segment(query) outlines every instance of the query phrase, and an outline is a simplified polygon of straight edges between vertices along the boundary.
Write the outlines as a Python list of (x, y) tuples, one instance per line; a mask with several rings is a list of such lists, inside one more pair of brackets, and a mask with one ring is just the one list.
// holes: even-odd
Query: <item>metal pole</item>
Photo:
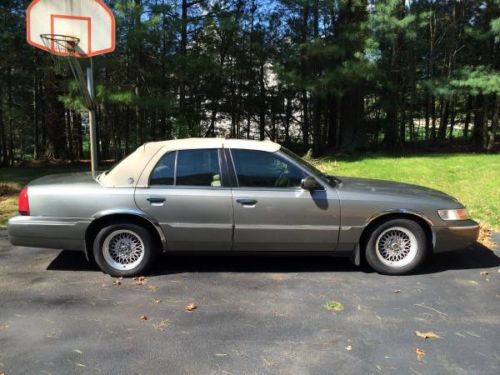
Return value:
[(98, 166), (97, 137), (96, 124), (96, 118), (94, 100), (95, 92), (94, 92), (93, 69), (93, 63), (91, 58), (90, 61), (90, 65), (87, 69), (87, 86), (88, 92), (92, 101), (92, 106), (88, 108), (89, 110), (89, 121), (90, 141), (91, 165), (92, 177), (96, 179), (96, 175)]

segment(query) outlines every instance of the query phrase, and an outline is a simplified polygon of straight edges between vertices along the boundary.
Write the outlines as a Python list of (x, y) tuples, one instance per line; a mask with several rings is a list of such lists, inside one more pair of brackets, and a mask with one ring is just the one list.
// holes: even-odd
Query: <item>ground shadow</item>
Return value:
[(46, 270), (57, 271), (100, 271), (99, 267), (93, 262), (88, 262), (83, 252), (77, 251), (66, 250), (62, 250), (52, 261), (48, 266)]
[(492, 250), (479, 243), (476, 243), (463, 250), (443, 253), (439, 254), (435, 254), (430, 257), (419, 271), (418, 274), (428, 274), (442, 272), (448, 270), (475, 269), (481, 269), (499, 267), (500, 265), (500, 257)]
[[(346, 258), (339, 258), (328, 256), (310, 256), (306, 255), (282, 256), (261, 255), (257, 254), (249, 255), (230, 255), (170, 254), (158, 258), (157, 263), (149, 275), (162, 275), (189, 272), (354, 272), (371, 272), (366, 266), (356, 267)], [(442, 272), (448, 270), (482, 269), (500, 266), (500, 258), (491, 250), (481, 244), (477, 243), (461, 251), (438, 254), (431, 256), (417, 274), (428, 274)], [(100, 271), (96, 264), (87, 262), (84, 253), (64, 250), (50, 263), (47, 269), (54, 271)]]

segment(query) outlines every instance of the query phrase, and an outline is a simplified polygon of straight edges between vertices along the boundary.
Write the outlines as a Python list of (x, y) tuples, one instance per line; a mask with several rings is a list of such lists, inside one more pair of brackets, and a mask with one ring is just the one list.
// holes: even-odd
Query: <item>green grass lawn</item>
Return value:
[[(330, 158), (315, 161), (319, 168), (330, 174), (392, 180), (416, 184), (440, 190), (456, 197), (467, 206), (473, 218), (500, 231), (500, 155), (468, 154), (433, 154), (401, 157), (374, 155), (334, 159)], [(0, 168), (0, 225), (4, 224), (8, 218), (16, 213), (16, 200), (19, 189), (34, 178), (48, 174), (70, 172), (88, 169), (81, 166), (58, 166), (54, 167), (40, 167)]]

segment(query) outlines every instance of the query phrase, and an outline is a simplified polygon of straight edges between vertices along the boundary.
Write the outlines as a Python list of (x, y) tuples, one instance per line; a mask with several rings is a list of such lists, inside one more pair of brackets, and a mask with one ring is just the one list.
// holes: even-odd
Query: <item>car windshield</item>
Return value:
[(297, 155), (291, 151), (284, 147), (281, 147), (281, 149), (285, 154), (310, 171), (314, 174), (318, 176), (329, 184), (329, 185), (334, 186), (340, 182), (340, 180), (334, 176), (330, 176), (321, 171), (312, 164)]

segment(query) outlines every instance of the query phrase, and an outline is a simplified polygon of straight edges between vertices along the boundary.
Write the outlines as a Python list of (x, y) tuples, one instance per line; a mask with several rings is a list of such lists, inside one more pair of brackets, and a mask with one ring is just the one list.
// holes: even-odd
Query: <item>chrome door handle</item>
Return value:
[(248, 198), (239, 198), (241, 199), (237, 199), (236, 202), (242, 204), (244, 206), (252, 206), (256, 204), (257, 204), (258, 201), (254, 199)]
[(149, 197), (151, 198), (147, 198), (147, 202), (148, 201), (152, 204), (158, 204), (163, 203), (167, 200), (165, 198), (157, 197)]

